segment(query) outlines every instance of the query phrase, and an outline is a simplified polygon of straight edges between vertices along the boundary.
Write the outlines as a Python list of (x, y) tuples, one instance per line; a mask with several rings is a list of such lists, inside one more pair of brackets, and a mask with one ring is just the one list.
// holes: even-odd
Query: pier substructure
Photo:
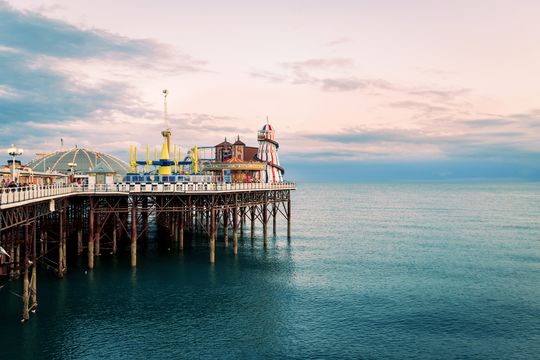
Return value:
[(287, 238), (291, 237), (291, 189), (247, 189), (230, 191), (168, 192), (84, 192), (20, 202), (16, 206), (0, 204), (0, 245), (9, 255), (0, 255), (0, 275), (15, 280), (22, 278), (22, 318), (25, 322), (38, 307), (37, 277), (39, 271), (55, 271), (60, 278), (66, 276), (70, 257), (83, 255), (86, 250), (89, 270), (95, 269), (95, 256), (115, 255), (121, 250), (129, 249), (132, 267), (137, 267), (137, 250), (141, 236), (147, 237), (150, 221), (164, 229), (169, 236), (157, 238), (158, 243), (169, 241), (183, 251), (186, 245), (186, 232), (191, 232), (188, 238), (195, 239), (196, 232), (202, 234), (203, 244), (208, 242), (210, 264), (217, 262), (216, 249), (222, 228), (223, 247), (227, 248), (231, 230), (233, 254), (237, 256), (239, 249), (239, 235), (243, 237), (245, 224), (249, 219), (251, 240), (255, 240), (257, 222), (261, 223), (263, 243), (267, 247), (268, 223), (271, 216), (273, 223), (273, 234), (276, 235), (276, 216), (281, 213), (287, 221)]

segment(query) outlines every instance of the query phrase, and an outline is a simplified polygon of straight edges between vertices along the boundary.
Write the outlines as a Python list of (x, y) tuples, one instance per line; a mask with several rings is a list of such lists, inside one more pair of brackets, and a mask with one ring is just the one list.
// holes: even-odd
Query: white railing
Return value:
[(0, 189), (0, 203), (1, 205), (28, 201), (36, 199), (50, 198), (53, 197), (73, 193), (75, 190), (73, 186), (59, 185), (31, 185), (24, 187), (8, 187)]
[(190, 192), (223, 191), (240, 191), (245, 190), (250, 191), (255, 190), (290, 189), (295, 189), (296, 183), (282, 182), (280, 183), (234, 183), (230, 184), (216, 183), (126, 183), (104, 184), (75, 188), (75, 192), (106, 193), (114, 192), (127, 193), (167, 193)]
[(296, 188), (296, 183), (286, 182), (280, 183), (234, 183), (230, 184), (216, 183), (128, 183), (103, 184), (87, 186), (73, 185), (51, 185), (47, 186), (33, 185), (25, 187), (0, 188), (0, 206), (10, 204), (50, 198), (77, 193), (92, 193), (96, 194), (113, 193), (123, 193), (127, 195), (134, 193), (192, 193), (242, 191), (252, 191), (286, 189), (293, 190)]

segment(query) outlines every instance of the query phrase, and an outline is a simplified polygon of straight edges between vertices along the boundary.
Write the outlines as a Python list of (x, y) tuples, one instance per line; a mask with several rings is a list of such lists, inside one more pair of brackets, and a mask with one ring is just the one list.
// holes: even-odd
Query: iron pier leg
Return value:
[(21, 250), (19, 232), (19, 227), (17, 227), (15, 232), (16, 236), (15, 238), (16, 242), (15, 253), (15, 260), (16, 264), (15, 269), (15, 279), (19, 279), (20, 278), (21, 268), (20, 263), (21, 265), (20, 257), (21, 259)]
[(67, 213), (65, 209), (64, 214), (64, 223), (62, 247), (62, 253), (63, 257), (62, 266), (62, 274), (64, 275), (67, 271), (67, 251), (66, 247), (67, 239)]
[(262, 207), (262, 212), (263, 218), (262, 216), (263, 226), (263, 244), (265, 248), (267, 245), (267, 235), (268, 215), (268, 208), (266, 200), (265, 201)]
[(275, 237), (277, 234), (277, 219), (276, 221), (277, 210), (276, 203), (273, 203), (272, 208), (273, 226), (273, 236)]
[(112, 253), (115, 254), (116, 254), (117, 250), (117, 237), (118, 229), (117, 218), (118, 217), (114, 216), (113, 221), (112, 244)]
[(12, 229), (12, 231), (8, 234), (10, 242), (10, 260), (11, 258), (10, 265), (10, 278), (11, 280), (15, 279), (15, 240), (14, 229)]
[(287, 238), (290, 239), (291, 237), (291, 202), (290, 197), (287, 202)]
[(228, 245), (228, 235), (229, 225), (228, 221), (229, 213), (228, 209), (224, 209), (223, 212), (224, 231), (224, 245), (227, 249)]
[(82, 254), (83, 250), (83, 231), (82, 227), (80, 227), (77, 232), (77, 254), (80, 255)]
[(241, 207), (240, 210), (240, 235), (243, 239), (244, 237), (244, 233), (245, 215), (245, 207)]
[(58, 248), (59, 254), (58, 265), (57, 274), (59, 278), (63, 278), (64, 272), (64, 253), (63, 255), (64, 247), (63, 243), (64, 241), (64, 229), (65, 225), (64, 222), (65, 218), (64, 216), (65, 210), (61, 209), (59, 214), (60, 218), (59, 227), (59, 243)]
[(179, 248), (181, 252), (184, 248), (184, 230), (185, 214), (184, 212), (180, 212), (180, 217), (179, 222), (180, 220), (179, 229), (179, 235), (178, 233), (179, 241)]
[(251, 224), (251, 239), (253, 242), (255, 235), (255, 206), (251, 206), (251, 220), (250, 218)]
[(23, 277), (24, 275), (23, 284), (23, 293), (22, 297), (23, 305), (22, 318), (23, 316), (22, 322), (27, 321), (29, 318), (29, 259), (29, 240), (30, 242), (29, 235), (29, 225), (27, 222), (25, 225), (24, 254), (24, 270)]
[(134, 198), (132, 202), (132, 208), (131, 219), (132, 223), (131, 244), (131, 265), (132, 267), (136, 267), (137, 259), (137, 202), (135, 198)]
[(48, 253), (48, 233), (49, 232), (45, 231), (44, 236), (44, 254)]
[(45, 254), (45, 249), (44, 247), (45, 243), (44, 239), (45, 235), (44, 234), (44, 230), (40, 229), (40, 255), (42, 258)]
[(90, 198), (90, 208), (88, 222), (89, 220), (88, 237), (88, 266), (89, 270), (93, 270), (94, 268), (94, 234), (95, 236), (94, 229), (94, 218), (95, 220), (94, 211), (94, 203), (93, 198)]
[(236, 205), (233, 210), (233, 254), (236, 255), (238, 254), (238, 208)]
[(210, 250), (210, 263), (213, 264), (215, 263), (215, 247), (217, 234), (216, 213), (216, 209), (212, 206), (211, 213), (211, 229)]
[(37, 310), (37, 304), (38, 306), (37, 299), (37, 254), (36, 231), (36, 224), (34, 221), (33, 226), (33, 240), (32, 263), (33, 261), (32, 268), (32, 274), (30, 287), (31, 297), (31, 303), (32, 301), (31, 309), (34, 314)]
[(95, 228), (94, 249), (95, 256), (100, 256), (100, 250), (101, 230), (101, 225), (100, 214), (96, 212), (95, 217), (96, 215), (95, 224)]

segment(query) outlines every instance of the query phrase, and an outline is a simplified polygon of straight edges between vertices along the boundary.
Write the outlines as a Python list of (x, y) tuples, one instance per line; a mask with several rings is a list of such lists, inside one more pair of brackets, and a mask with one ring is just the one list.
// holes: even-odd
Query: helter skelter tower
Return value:
[(272, 126), (267, 122), (258, 132), (258, 139), (259, 145), (257, 155), (258, 159), (267, 163), (266, 168), (258, 173), (258, 178), (261, 183), (269, 183), (282, 182), (283, 180), (284, 168), (280, 166), (279, 160), (277, 152), (279, 147), (279, 143), (275, 141), (275, 132)]

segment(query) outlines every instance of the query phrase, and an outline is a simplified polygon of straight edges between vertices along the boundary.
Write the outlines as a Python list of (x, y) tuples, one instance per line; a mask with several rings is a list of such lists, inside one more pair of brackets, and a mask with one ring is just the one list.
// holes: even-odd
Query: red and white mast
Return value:
[(260, 182), (265, 183), (283, 182), (283, 176), (284, 170), (280, 165), (277, 152), (280, 144), (275, 141), (275, 129), (269, 124), (267, 118), (267, 123), (258, 132), (258, 140), (259, 144), (257, 156), (259, 160), (267, 163), (266, 168), (258, 173), (258, 178)]

